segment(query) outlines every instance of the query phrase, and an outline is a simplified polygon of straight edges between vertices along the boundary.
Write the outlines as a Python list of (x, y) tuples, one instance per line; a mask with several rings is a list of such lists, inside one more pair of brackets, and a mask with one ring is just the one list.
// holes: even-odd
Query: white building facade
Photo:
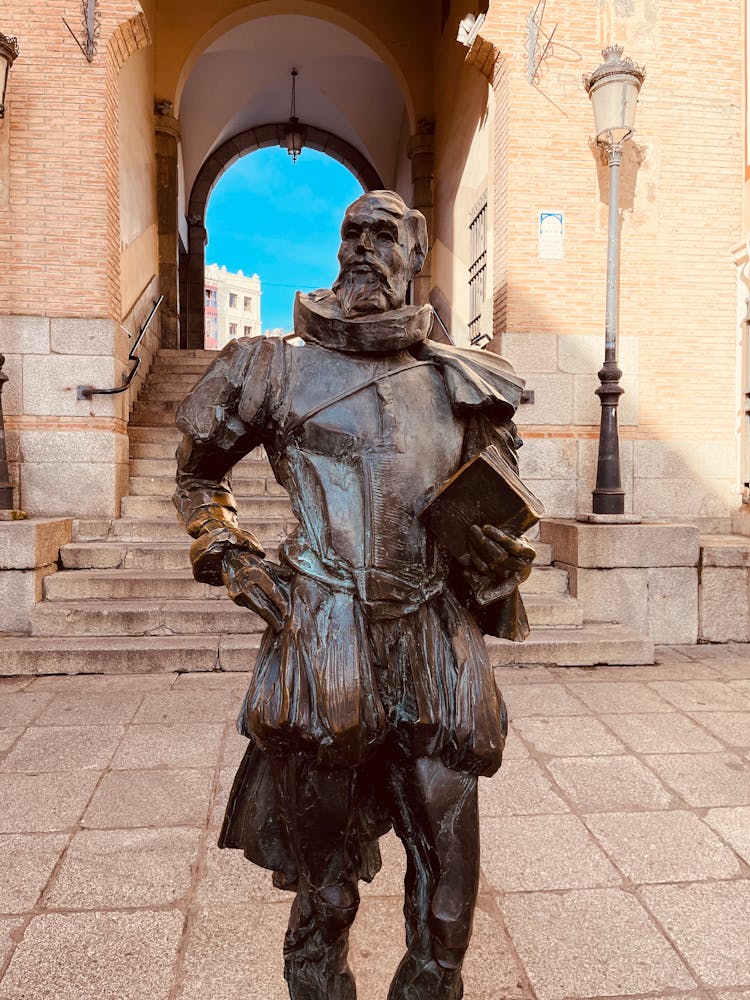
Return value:
[(225, 265), (220, 267), (216, 264), (208, 264), (205, 269), (205, 349), (221, 350), (231, 339), (242, 336), (258, 336), (262, 334), (261, 313), (261, 281), (258, 275), (247, 276), (240, 270), (236, 273), (228, 271)]

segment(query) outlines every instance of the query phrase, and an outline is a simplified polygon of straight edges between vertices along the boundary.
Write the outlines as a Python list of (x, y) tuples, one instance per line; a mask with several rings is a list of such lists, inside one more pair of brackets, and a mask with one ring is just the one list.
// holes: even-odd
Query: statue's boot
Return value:
[(434, 958), (407, 952), (399, 966), (388, 993), (388, 1000), (460, 1000), (463, 996), (463, 983), (460, 969), (447, 969), (440, 966)]

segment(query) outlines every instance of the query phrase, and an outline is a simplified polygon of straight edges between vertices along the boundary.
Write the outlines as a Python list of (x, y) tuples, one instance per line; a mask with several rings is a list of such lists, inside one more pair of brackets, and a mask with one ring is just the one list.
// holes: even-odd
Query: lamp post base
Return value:
[(611, 514), (590, 512), (576, 515), (576, 521), (580, 523), (601, 524), (638, 524), (642, 523), (642, 518), (637, 514), (615, 513)]

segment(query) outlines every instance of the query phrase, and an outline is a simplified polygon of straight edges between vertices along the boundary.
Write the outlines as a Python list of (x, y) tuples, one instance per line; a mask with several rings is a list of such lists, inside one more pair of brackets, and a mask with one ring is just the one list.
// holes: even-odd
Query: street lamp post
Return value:
[(594, 515), (624, 515), (624, 493), (621, 482), (617, 408), (620, 396), (624, 391), (620, 384), (622, 373), (618, 363), (619, 195), (619, 185), (623, 146), (633, 133), (637, 97), (645, 76), (645, 70), (639, 67), (629, 58), (623, 58), (622, 46), (614, 45), (603, 50), (604, 63), (582, 79), (593, 106), (597, 141), (607, 148), (610, 181), (608, 227), (607, 275), (604, 364), (598, 375), (601, 383), (596, 391), (601, 403), (601, 415), (596, 486), (592, 495), (592, 508)]

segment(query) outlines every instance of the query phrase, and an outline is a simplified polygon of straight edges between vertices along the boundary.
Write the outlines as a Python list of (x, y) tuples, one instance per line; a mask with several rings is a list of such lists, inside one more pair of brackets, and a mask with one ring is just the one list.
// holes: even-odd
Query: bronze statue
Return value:
[[(353, 1000), (357, 991), (347, 962), (348, 932), (358, 910), (358, 879), (371, 879), (380, 867), (378, 840), (392, 825), (406, 849), (405, 917), (407, 950), (390, 987), (389, 1000), (456, 1000), (463, 995), (461, 968), (472, 930), (479, 868), (477, 778), (499, 768), (508, 723), (481, 633), (523, 638), (528, 628), (516, 587), (530, 572), (534, 551), (524, 537), (503, 531), (503, 524), (474, 526), (465, 559), (451, 558), (418, 516), (427, 501), (466, 460), (493, 444), (513, 467), (519, 440), (512, 419), (522, 384), (503, 360), (486, 352), (449, 347), (429, 340), (433, 308), (405, 305), (409, 283), (422, 266), (427, 248), (426, 222), (391, 191), (365, 193), (349, 207), (343, 220), (339, 275), (332, 288), (295, 298), (295, 335), (303, 340), (241, 338), (228, 344), (180, 406), (176, 423), (185, 434), (178, 451), (176, 507), (194, 541), (190, 552), (196, 579), (226, 586), (233, 600), (257, 612), (268, 624), (237, 726), (250, 741), (230, 796), (219, 845), (243, 850), (248, 859), (273, 871), (274, 884), (295, 892), (284, 950), (286, 978), (292, 1000)], [(264, 445), (277, 480), (288, 490), (299, 526), (280, 548), (280, 564), (269, 562), (254, 535), (239, 528), (229, 477), (232, 465), (258, 445)], [(478, 580), (484, 586), (482, 603), (475, 601)]]

